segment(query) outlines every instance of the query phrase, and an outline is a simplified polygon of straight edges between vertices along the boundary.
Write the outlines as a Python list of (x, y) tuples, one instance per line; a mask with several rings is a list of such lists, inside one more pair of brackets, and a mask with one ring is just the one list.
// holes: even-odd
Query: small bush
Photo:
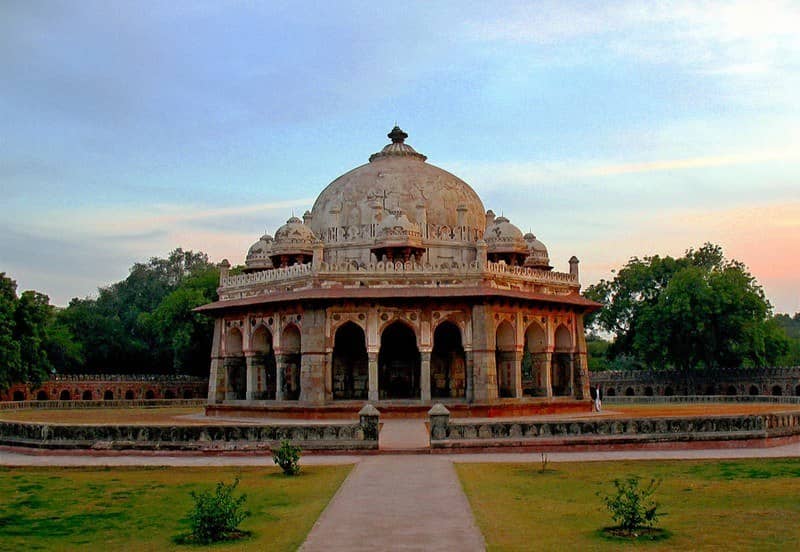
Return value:
[(658, 512), (659, 505), (651, 499), (661, 482), (652, 478), (647, 486), (640, 487), (640, 477), (630, 477), (626, 480), (614, 480), (615, 492), (609, 495), (603, 495), (599, 493), (617, 526), (622, 532), (635, 537), (637, 530), (654, 527), (659, 517), (664, 514)]
[(246, 495), (235, 497), (233, 494), (239, 483), (238, 475), (232, 484), (218, 482), (213, 493), (207, 490), (199, 492), (192, 491), (191, 495), (195, 503), (189, 515), (192, 541), (205, 544), (237, 538), (245, 534), (238, 530), (238, 525), (250, 514), (242, 508), (246, 500)]
[(300, 447), (292, 446), (289, 440), (285, 439), (281, 441), (280, 446), (273, 454), (274, 463), (281, 467), (285, 475), (290, 476), (298, 474), (300, 470), (299, 461), (301, 453)]

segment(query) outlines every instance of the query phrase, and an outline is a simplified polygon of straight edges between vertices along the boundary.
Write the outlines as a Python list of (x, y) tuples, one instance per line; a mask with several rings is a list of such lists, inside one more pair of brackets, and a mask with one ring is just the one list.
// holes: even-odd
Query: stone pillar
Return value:
[(258, 371), (259, 367), (256, 358), (255, 353), (249, 351), (245, 353), (246, 373), (246, 400), (250, 401), (255, 400), (258, 396), (260, 391), (258, 388)]
[(368, 352), (368, 400), (373, 401), (379, 400), (378, 360), (379, 352)]
[(220, 346), (223, 321), (220, 317), (214, 320), (210, 369), (208, 392), (208, 404), (215, 404), (224, 400), (224, 380), (221, 381), (225, 374), (223, 360), (220, 356)]
[(519, 350), (513, 352), (512, 384), (513, 392), (513, 396), (516, 398), (523, 398), (522, 371), (522, 360), (524, 352)]
[(431, 378), (430, 371), (431, 351), (420, 351), (421, 363), (420, 386), (421, 393), (419, 398), (423, 401), (430, 401), (431, 397)]
[(574, 355), (570, 353), (569, 358), (569, 380), (567, 388), (567, 394), (570, 396), (574, 396), (574, 391), (575, 387), (574, 384), (575, 380), (574, 367)]
[(285, 355), (275, 350), (276, 370), (276, 394), (275, 398), (278, 402), (284, 400), (284, 380), (286, 364)]
[(436, 403), (428, 412), (430, 431), (430, 440), (443, 440), (447, 438), (447, 430), (449, 423), (450, 411), (440, 403)]
[(577, 364), (575, 368), (577, 376), (575, 393), (577, 399), (589, 399), (591, 396), (589, 389), (590, 385), (588, 368), (587, 351), (583, 321), (583, 315), (576, 315), (576, 356)]
[(544, 362), (544, 386), (546, 391), (546, 395), (548, 399), (552, 399), (553, 395), (552, 386), (552, 360), (553, 352), (543, 352)]
[(379, 437), (379, 417), (380, 415), (378, 410), (372, 405), (368, 403), (359, 412), (359, 423), (364, 435), (364, 440), (371, 440), (378, 441)]
[(491, 309), (485, 305), (474, 305), (472, 314), (473, 356), (473, 383), (474, 401), (481, 401), (492, 400), (498, 398), (496, 361), (495, 354), (495, 332)]
[(310, 309), (304, 311), (301, 345), (301, 354), (300, 379), (301, 383), (300, 400), (312, 403), (323, 404), (325, 399), (325, 360), (326, 354), (325, 341), (325, 325), (326, 313), (324, 309)]
[(474, 400), (474, 381), (473, 374), (474, 362), (472, 350), (465, 350), (465, 383), (466, 387), (465, 394), (467, 402), (471, 404)]

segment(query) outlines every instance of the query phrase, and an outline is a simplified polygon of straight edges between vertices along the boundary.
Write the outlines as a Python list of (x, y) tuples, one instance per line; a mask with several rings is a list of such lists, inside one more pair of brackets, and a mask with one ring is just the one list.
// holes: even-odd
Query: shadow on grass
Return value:
[(641, 528), (631, 532), (618, 526), (605, 527), (596, 531), (595, 535), (606, 541), (620, 543), (638, 543), (664, 541), (672, 536), (671, 532), (662, 528)]
[(178, 545), (211, 547), (215, 546), (241, 542), (243, 543), (250, 539), (255, 535), (249, 531), (236, 531), (230, 533), (223, 539), (211, 542), (204, 542), (194, 539), (191, 533), (182, 533), (173, 537), (172, 541)]

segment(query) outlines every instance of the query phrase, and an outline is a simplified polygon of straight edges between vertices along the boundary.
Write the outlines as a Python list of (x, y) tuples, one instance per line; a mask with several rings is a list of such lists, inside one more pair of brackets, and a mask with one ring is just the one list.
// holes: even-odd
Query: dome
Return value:
[(268, 270), (273, 268), (273, 264), (269, 256), (270, 255), (273, 242), (273, 238), (269, 235), (265, 234), (249, 248), (245, 262), (247, 272), (248, 271)]
[(452, 174), (426, 162), (427, 158), (405, 143), (406, 133), (396, 126), (388, 135), (392, 142), (370, 158), (369, 162), (340, 176), (325, 188), (318, 197), (311, 212), (310, 225), (315, 234), (326, 239), (332, 229), (344, 228), (349, 238), (367, 237), (368, 225), (379, 224), (390, 212), (401, 209), (410, 222), (417, 224), (425, 236), (437, 235), (444, 228), (447, 233), (455, 227), (464, 226), (471, 231), (464, 235), (481, 236), (485, 227), (484, 207), (476, 192), (466, 183)]
[(526, 243), (529, 251), (529, 256), (525, 259), (524, 266), (534, 268), (538, 268), (546, 270), (551, 270), (552, 268), (549, 264), (549, 255), (546, 246), (531, 233), (527, 233), (524, 237)]
[(312, 254), (312, 246), (316, 238), (309, 226), (305, 225), (299, 218), (292, 216), (287, 222), (276, 231), (270, 254), (273, 257), (281, 255)]
[(385, 215), (376, 232), (376, 239), (379, 246), (388, 247), (412, 246), (417, 247), (421, 245), (421, 233), (418, 225), (410, 221), (403, 211), (398, 209)]
[(502, 216), (494, 219), (493, 221), (487, 228), (484, 235), (484, 240), (487, 244), (489, 253), (528, 253), (528, 246), (523, 238), (522, 232), (506, 218)]

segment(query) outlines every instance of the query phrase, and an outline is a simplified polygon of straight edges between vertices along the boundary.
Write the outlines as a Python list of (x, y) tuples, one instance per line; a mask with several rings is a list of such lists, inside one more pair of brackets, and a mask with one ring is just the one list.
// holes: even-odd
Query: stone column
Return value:
[(379, 400), (378, 371), (378, 359), (379, 353), (377, 351), (368, 353), (368, 401), (375, 401)]
[(246, 374), (246, 400), (250, 401), (255, 400), (259, 393), (258, 386), (258, 365), (257, 365), (255, 353), (249, 351), (245, 352)]
[(473, 384), (474, 401), (492, 400), (498, 398), (496, 360), (495, 355), (495, 335), (491, 309), (485, 305), (474, 305), (472, 315), (473, 355)]
[(225, 374), (223, 360), (220, 356), (220, 347), (223, 319), (217, 318), (214, 322), (210, 368), (208, 392), (208, 404), (215, 404), (224, 400), (224, 382), (219, 381)]
[(523, 351), (518, 350), (513, 352), (512, 384), (513, 388), (513, 396), (516, 398), (523, 398), (522, 371), (522, 365)]
[(543, 352), (544, 364), (544, 386), (546, 391), (546, 395), (548, 399), (552, 399), (553, 395), (552, 386), (552, 360), (553, 352)]
[(280, 401), (284, 400), (284, 378), (286, 365), (285, 354), (279, 353), (277, 349), (275, 352), (276, 368), (276, 400)]
[(420, 351), (421, 363), (420, 386), (421, 393), (419, 398), (423, 401), (430, 401), (431, 397), (431, 381), (430, 371), (431, 351)]
[(324, 309), (308, 309), (303, 312), (303, 323), (301, 345), (300, 382), (301, 380), (300, 397), (301, 401), (319, 404), (325, 403), (325, 360), (326, 354), (325, 325), (326, 313)]
[(574, 355), (570, 353), (569, 358), (569, 380), (567, 388), (567, 393), (569, 396), (573, 396), (575, 387), (574, 386), (574, 364), (575, 366), (574, 359)]
[(474, 402), (474, 378), (473, 376), (474, 362), (472, 350), (465, 350), (465, 386), (466, 384), (465, 396), (468, 403)]

